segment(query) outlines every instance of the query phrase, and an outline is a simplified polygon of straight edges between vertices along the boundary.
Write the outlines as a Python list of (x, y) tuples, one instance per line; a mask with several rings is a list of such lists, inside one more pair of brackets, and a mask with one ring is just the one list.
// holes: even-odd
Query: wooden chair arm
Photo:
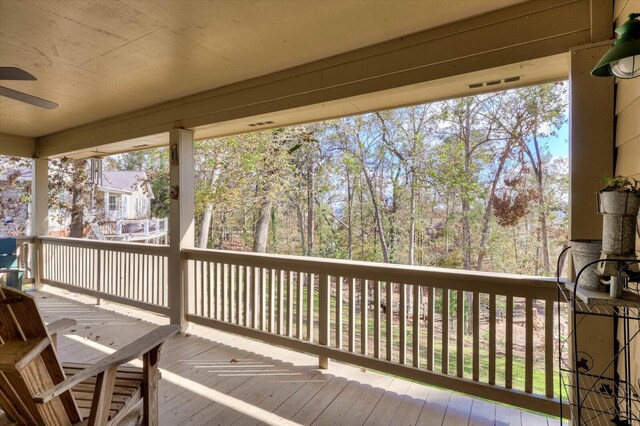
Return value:
[(47, 328), (53, 345), (56, 350), (57, 348), (57, 340), (58, 334), (62, 333), (71, 329), (77, 325), (77, 321), (72, 319), (63, 318), (47, 325)]
[(73, 319), (64, 318), (57, 321), (55, 321), (47, 325), (47, 328), (50, 335), (59, 334), (68, 331), (73, 328), (77, 326), (77, 321)]
[(123, 347), (112, 354), (105, 356), (91, 365), (68, 378), (64, 381), (46, 391), (35, 396), (32, 400), (36, 403), (45, 403), (67, 391), (76, 385), (111, 368), (124, 364), (145, 354), (162, 344), (167, 339), (180, 331), (179, 325), (167, 325), (158, 328)]

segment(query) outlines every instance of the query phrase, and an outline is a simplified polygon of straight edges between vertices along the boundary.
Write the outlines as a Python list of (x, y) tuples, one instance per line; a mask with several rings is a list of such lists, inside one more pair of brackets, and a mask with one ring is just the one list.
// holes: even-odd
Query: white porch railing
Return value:
[[(188, 280), (187, 317), (189, 321), (319, 355), (322, 363), (331, 358), (457, 391), (550, 414), (559, 415), (559, 403), (556, 398), (554, 348), (554, 306), (558, 291), (554, 280), (533, 277), (299, 257), (194, 249), (185, 249), (184, 253)], [(516, 328), (520, 328), (523, 341), (518, 338)]]
[(165, 234), (168, 230), (168, 218), (163, 218), (161, 219), (154, 218), (150, 219), (121, 219), (110, 221), (100, 221), (97, 226), (99, 227), (101, 233), (106, 236), (112, 236), (119, 237), (127, 235), (132, 236), (147, 236), (155, 234)]
[[(323, 366), (331, 358), (461, 392), (557, 416), (561, 407), (557, 398), (554, 312), (557, 294), (555, 280), (534, 277), (289, 256), (196, 249), (183, 249), (182, 260), (186, 317), (188, 321), (318, 355)], [(43, 250), (42, 282), (74, 291), (165, 314), (169, 313), (166, 246), (60, 238), (41, 238)]]
[(167, 271), (167, 261), (168, 247), (161, 245), (99, 241), (95, 240), (67, 238), (41, 237), (43, 264), (40, 278), (41, 282), (96, 297), (163, 314), (169, 314)]

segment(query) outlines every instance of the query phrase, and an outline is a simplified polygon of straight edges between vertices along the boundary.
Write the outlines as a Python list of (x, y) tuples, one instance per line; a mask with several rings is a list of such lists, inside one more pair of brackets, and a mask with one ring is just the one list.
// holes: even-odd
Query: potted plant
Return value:
[(640, 182), (633, 178), (621, 176), (612, 177), (606, 176), (603, 179), (605, 186), (598, 194), (599, 206), (599, 212), (603, 214), (613, 214), (637, 217), (640, 206)]
[[(610, 177), (606, 175), (603, 179), (605, 186), (598, 194), (598, 210), (603, 216), (603, 232), (602, 253), (600, 258), (604, 260), (610, 258), (635, 259), (635, 247), (637, 218), (640, 207), (640, 182), (633, 178), (621, 176)], [(607, 276), (615, 276), (621, 265), (616, 262), (603, 262), (598, 265), (598, 273)]]

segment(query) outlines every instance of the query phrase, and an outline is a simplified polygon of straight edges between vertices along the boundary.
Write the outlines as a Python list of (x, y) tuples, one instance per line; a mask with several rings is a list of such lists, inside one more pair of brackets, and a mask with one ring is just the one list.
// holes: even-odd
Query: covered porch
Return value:
[[(308, 20), (308, 11), (286, 2), (271, 10), (258, 2), (273, 26), (265, 29), (251, 11), (229, 1), (228, 17), (193, 1), (189, 10), (169, 1), (156, 9), (144, 1), (127, 10), (139, 21), (135, 33), (109, 2), (83, 16), (96, 25), (81, 25), (70, 10), (53, 11), (11, 2), (0, 2), (2, 19), (56, 19), (95, 42), (71, 50), (72, 58), (56, 59), (57, 46), (40, 49), (49, 38), (46, 30), (28, 33), (12, 24), (13, 37), (30, 41), (27, 47), (3, 40), (2, 60), (17, 66), (47, 60), (52, 67), (42, 65), (42, 96), (56, 97), (62, 107), (50, 116), (1, 101), (0, 154), (33, 158), (31, 234), (21, 239), (30, 254), (23, 261), (47, 319), (78, 318), (79, 327), (61, 340), (61, 357), (74, 362), (93, 359), (143, 333), (157, 323), (179, 324), (184, 332), (167, 343), (160, 366), (165, 370), (160, 392), (161, 424), (282, 424), (288, 421), (303, 424), (542, 424), (555, 421), (541, 415), (569, 417), (566, 394), (559, 382), (558, 340), (566, 339), (570, 325), (555, 280), (548, 278), (195, 248), (193, 143), (198, 140), (337, 117), (398, 106), (566, 79), (570, 80), (570, 238), (599, 238), (602, 221), (595, 211), (593, 197), (604, 174), (638, 175), (638, 81), (615, 89), (613, 79), (594, 79), (588, 72), (609, 47), (613, 24), (638, 7), (637, 1), (579, 0), (508, 1), (504, 2), (441, 2), (435, 10), (429, 2), (408, 2), (398, 9), (341, 1), (335, 14), (321, 20), (326, 2), (314, 2), (313, 31), (269, 34)], [(54, 158), (86, 159), (157, 146), (169, 146), (171, 195), (167, 246), (49, 237), (48, 160)], [(237, 47), (217, 52), (216, 32), (206, 28), (209, 18), (236, 36)], [(611, 352), (614, 337), (609, 324), (595, 329), (601, 343), (593, 351)], [(252, 38), (230, 28), (248, 16)], [(372, 15), (353, 35), (350, 23), (366, 12)], [(321, 37), (325, 24), (336, 21), (336, 36)], [(246, 40), (263, 40), (262, 48), (276, 53), (267, 57)], [(112, 24), (115, 35), (96, 28), (103, 19)], [(118, 57), (129, 72), (107, 69)], [(205, 59), (223, 72), (215, 73), (193, 58)], [(85, 94), (96, 89), (102, 103)], [(427, 24), (415, 19), (416, 14), (429, 17)], [(473, 324), (467, 334), (463, 323)]]

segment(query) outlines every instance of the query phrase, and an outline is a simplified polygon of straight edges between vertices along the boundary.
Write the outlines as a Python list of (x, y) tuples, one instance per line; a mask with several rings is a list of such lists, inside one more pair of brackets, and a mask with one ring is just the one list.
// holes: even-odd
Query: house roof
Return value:
[(152, 190), (149, 184), (146, 172), (142, 171), (103, 171), (103, 176), (102, 187), (106, 189), (113, 189), (132, 193), (136, 191), (140, 183), (144, 183), (147, 187), (146, 190), (150, 198), (154, 198)]

